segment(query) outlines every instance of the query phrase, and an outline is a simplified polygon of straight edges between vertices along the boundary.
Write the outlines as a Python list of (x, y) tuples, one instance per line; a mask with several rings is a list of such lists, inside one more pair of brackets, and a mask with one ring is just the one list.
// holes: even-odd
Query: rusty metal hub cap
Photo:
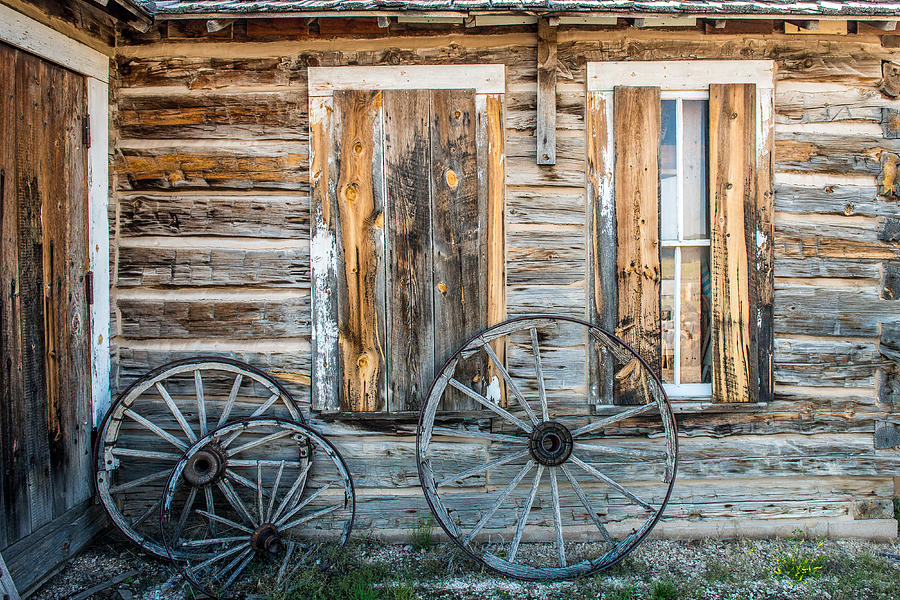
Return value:
[(280, 553), (282, 542), (279, 531), (275, 525), (271, 523), (264, 523), (255, 529), (251, 538), (251, 546), (258, 552), (268, 552), (274, 554)]
[(531, 456), (540, 464), (547, 466), (556, 466), (565, 462), (571, 454), (573, 445), (573, 438), (571, 432), (561, 423), (554, 421), (546, 421), (534, 427), (530, 435), (529, 448)]
[(199, 450), (188, 459), (183, 472), (184, 479), (193, 487), (205, 487), (218, 481), (224, 476), (227, 464), (224, 453), (215, 445), (209, 444)]

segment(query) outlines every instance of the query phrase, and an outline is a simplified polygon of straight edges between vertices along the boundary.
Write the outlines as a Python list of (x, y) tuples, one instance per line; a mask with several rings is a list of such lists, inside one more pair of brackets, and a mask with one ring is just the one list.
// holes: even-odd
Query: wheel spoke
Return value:
[(158, 509), (160, 505), (158, 501), (148, 507), (147, 510), (131, 522), (130, 527), (135, 528), (145, 521), (148, 518)]
[(265, 522), (265, 514), (263, 508), (263, 496), (262, 473), (262, 468), (258, 463), (256, 472), (257, 478), (256, 487), (257, 495), (257, 506), (259, 521), (261, 523)]
[(206, 435), (208, 431), (205, 397), (204, 396), (203, 382), (201, 373), (199, 369), (194, 371), (194, 377), (197, 403), (198, 405), (198, 418), (200, 426), (200, 431), (201, 437)]
[(451, 476), (445, 478), (436, 484), (439, 487), (448, 485), (479, 474), (497, 466), (503, 465), (518, 459), (529, 455), (529, 450), (523, 450), (491, 461), (482, 465), (471, 468)]
[(276, 432), (248, 442), (236, 448), (229, 450), (226, 454), (229, 458), (235, 455), (248, 450), (268, 443), (288, 436), (293, 432), (289, 430), (281, 430)]
[(216, 427), (220, 427), (227, 422), (236, 400), (243, 378), (243, 374), (237, 373), (230, 392), (222, 413), (218, 419)]
[(580, 442), (575, 442), (575, 449), (617, 456), (631, 457), (634, 458), (665, 460), (668, 456), (667, 452), (647, 450), (635, 448), (628, 448), (616, 447)]
[(573, 438), (582, 436), (612, 424), (644, 413), (656, 408), (656, 404), (647, 403), (604, 418), (572, 431)]
[(551, 487), (551, 497), (555, 527), (557, 550), (558, 548), (558, 559), (560, 567), (566, 567), (566, 561), (562, 527), (562, 522), (560, 510), (560, 503), (556, 471), (555, 467), (551, 467), (549, 471)]
[(177, 461), (182, 457), (176, 454), (165, 452), (134, 449), (126, 448), (116, 447), (111, 450), (112, 454), (119, 456), (165, 460)]
[(538, 464), (538, 466), (527, 501), (523, 508), (523, 512), (517, 524), (517, 528), (508, 553), (508, 558), (509, 562), (515, 562), (515, 559), (521, 539), (523, 535), (530, 511), (537, 494), (544, 468), (543, 464)]
[(589, 330), (591, 336), (599, 343), (609, 350), (620, 364), (626, 364), (632, 360), (632, 355), (622, 348), (604, 333), (594, 329)]
[[(247, 488), (256, 492), (258, 488), (257, 484), (247, 478), (242, 476), (231, 469), (226, 469), (226, 477), (243, 486)], [(264, 495), (267, 492), (263, 491)], [(256, 461), (250, 461), (256, 463), (257, 465)], [(228, 463), (231, 464), (231, 461)]]
[(587, 472), (616, 490), (633, 502), (650, 511), (657, 510), (651, 505), (593, 467), (580, 459), (573, 454), (569, 457), (573, 462)]
[(531, 327), (530, 332), (535, 372), (538, 385), (538, 389), (543, 421), (549, 420), (549, 413), (542, 367), (542, 361), (538, 341), (537, 331), (535, 327)]
[(509, 373), (489, 343), (483, 347), (486, 352), (497, 369), (527, 414), (533, 425), (537, 425), (539, 421), (536, 415), (518, 388), (513, 381)]
[[(214, 501), (213, 492), (211, 487), (205, 487), (204, 490), (205, 502), (207, 510), (210, 514), (215, 515), (215, 506)], [(215, 521), (210, 521), (210, 533), (215, 536), (217, 528)]]
[(264, 521), (268, 522), (271, 518), (274, 506), (274, 505), (283, 471), (286, 463), (282, 460), (280, 463), (273, 485)]
[(167, 441), (179, 449), (183, 451), (189, 447), (186, 444), (133, 410), (129, 408), (123, 413), (159, 437)]
[(166, 469), (145, 476), (116, 486), (110, 487), (109, 492), (114, 494), (161, 479), (167, 478), (171, 473), (171, 469)]
[(282, 528), (287, 530), (309, 521), (325, 515), (345, 507), (343, 504), (336, 504), (307, 515), (289, 523), (285, 524)]
[(305, 478), (312, 464), (310, 461), (299, 474), (278, 506), (274, 514), (270, 518), (270, 520), (277, 520), (288, 504), (292, 501), (293, 497), (301, 487), (305, 481)]
[(170, 411), (173, 415), (185, 434), (192, 443), (196, 441), (197, 437), (187, 422), (183, 414), (177, 406), (167, 390), (160, 381), (155, 384), (155, 386)]
[(275, 392), (259, 407), (251, 414), (252, 418), (258, 416), (262, 414), (271, 407), (280, 396), (280, 392)]
[(241, 536), (235, 536), (215, 538), (210, 538), (194, 540), (188, 540), (182, 543), (182, 546), (187, 547), (200, 547), (208, 545), (213, 545), (223, 543), (237, 542), (247, 540), (246, 534)]
[[(243, 559), (241, 563), (237, 567), (229, 578), (223, 583), (223, 588), (226, 588), (231, 585), (244, 570), (254, 557), (252, 548), (245, 551), (242, 555)], [(225, 572), (227, 572), (226, 568)]]
[(583, 489), (575, 477), (570, 471), (566, 465), (563, 464), (559, 466), (568, 480), (576, 495), (587, 511), (588, 515), (597, 527), (608, 544), (613, 545), (614, 542), (607, 529), (589, 500)]
[(530, 433), (533, 428), (520, 419), (473, 390), (459, 382), (454, 377), (449, 380), (450, 385), (489, 409), (516, 426), (525, 431)]
[(509, 495), (535, 464), (535, 460), (529, 460), (526, 464), (516, 475), (487, 511), (476, 524), (472, 530), (468, 533), (462, 541), (463, 546), (467, 546), (475, 537), (487, 523)]
[(197, 513), (206, 517), (211, 521), (223, 524), (244, 532), (252, 534), (253, 530), (226, 518), (201, 509), (196, 509)]
[(192, 574), (196, 577), (199, 572), (218, 561), (223, 560), (251, 547), (250, 546), (249, 542), (231, 548), (220, 554), (214, 556), (192, 567), (188, 567)]
[(255, 527), (259, 525), (254, 519), (230, 483), (226, 480), (220, 480), (217, 485), (233, 508), (240, 513), (245, 522)]
[(172, 543), (176, 546), (180, 545), (179, 542), (184, 527), (189, 516), (197, 495), (197, 487), (192, 487), (182, 509), (175, 531), (172, 536)]
[(473, 438), (519, 444), (527, 444), (530, 440), (526, 437), (518, 437), (513, 435), (492, 433), (477, 431), (456, 429), (443, 427), (433, 427), (432, 431), (434, 435), (441, 435), (466, 438)]
[(287, 550), (283, 559), (276, 578), (276, 583), (280, 584), (284, 576), (293, 553), (296, 546), (296, 542), (290, 541), (287, 545)]
[(290, 510), (282, 517), (275, 522), (276, 527), (281, 527), (282, 525), (315, 499), (331, 486), (331, 482), (326, 484)]

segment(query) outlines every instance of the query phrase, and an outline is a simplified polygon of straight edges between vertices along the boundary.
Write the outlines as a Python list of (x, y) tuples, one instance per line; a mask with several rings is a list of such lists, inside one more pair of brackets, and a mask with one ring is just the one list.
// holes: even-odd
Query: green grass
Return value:
[(678, 596), (679, 591), (677, 586), (673, 581), (665, 580), (658, 580), (653, 582), (651, 593), (651, 600), (675, 600)]
[(433, 535), (433, 521), (430, 517), (418, 519), (416, 526), (410, 535), (410, 543), (415, 551), (430, 550), (434, 544)]

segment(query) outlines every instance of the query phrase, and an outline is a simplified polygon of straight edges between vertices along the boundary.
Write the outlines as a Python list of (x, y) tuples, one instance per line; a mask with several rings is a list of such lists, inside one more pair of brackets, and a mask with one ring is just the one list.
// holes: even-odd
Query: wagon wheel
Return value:
[[(224, 426), (197, 440), (177, 463), (164, 488), (159, 522), (163, 540), (172, 558), (179, 556), (186, 577), (200, 592), (219, 598), (232, 588), (235, 594), (252, 591), (256, 585), (286, 585), (297, 571), (305, 566), (322, 568), (328, 566), (348, 540), (355, 515), (355, 498), (349, 470), (336, 448), (311, 428), (294, 422), (265, 418), (251, 418)], [(208, 510), (198, 500), (198, 489), (207, 490), (217, 499), (215, 512)], [(249, 486), (234, 485), (230, 472), (249, 482)]]
[[(153, 555), (166, 559), (167, 553), (159, 538), (158, 521), (159, 499), (166, 479), (181, 456), (197, 439), (225, 423), (250, 416), (275, 416), (305, 422), (303, 415), (292, 395), (280, 382), (259, 369), (239, 361), (216, 357), (195, 357), (166, 364), (139, 378), (117, 398), (102, 422), (94, 451), (98, 495), (111, 520), (127, 537)], [(216, 499), (205, 489), (197, 489), (210, 512), (216, 509)], [(238, 486), (249, 487), (250, 482), (234, 474), (228, 474)]]
[[(647, 363), (618, 337), (585, 322), (567, 317), (538, 315), (511, 319), (481, 332), (454, 353), (438, 373), (420, 413), (417, 435), (417, 456), (419, 476), (427, 502), (442, 528), (467, 554), (495, 571), (521, 579), (561, 579), (587, 575), (620, 562), (650, 531), (661, 517), (674, 485), (678, 451), (676, 422), (662, 385)], [(605, 358), (603, 364), (612, 366), (617, 380), (629, 382), (631, 406), (588, 406), (586, 388), (585, 356), (588, 349)], [(492, 419), (490, 431), (466, 424), (436, 424), (437, 411), (458, 402), (461, 395), (475, 402)], [(552, 553), (543, 546), (525, 548), (521, 541), (555, 541)], [(472, 375), (474, 366), (481, 364), (481, 374)]]

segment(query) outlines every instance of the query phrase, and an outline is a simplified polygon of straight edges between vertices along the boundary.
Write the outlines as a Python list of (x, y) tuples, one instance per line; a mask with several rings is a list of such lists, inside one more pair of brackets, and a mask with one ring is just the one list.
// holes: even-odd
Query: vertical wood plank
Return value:
[(422, 403), (433, 375), (434, 330), (433, 326), (431, 210), (428, 196), (430, 187), (429, 92), (425, 90), (384, 90), (384, 175), (385, 181), (387, 268), (387, 304), (392, 312), (388, 332), (389, 363), (391, 371), (388, 408), (392, 411), (417, 409)]
[[(659, 87), (620, 87), (614, 89), (615, 196), (617, 231), (617, 273), (618, 303), (616, 332), (640, 354), (658, 374), (660, 367), (660, 283), (661, 273), (659, 249), (659, 182), (658, 155), (661, 111)], [(636, 393), (640, 372), (635, 363), (621, 369), (615, 376), (621, 388), (616, 400), (619, 404), (634, 404), (641, 395)]]
[[(430, 116), (432, 236), (434, 326), (434, 369), (440, 369), (453, 352), (469, 338), (485, 327), (487, 322), (486, 312), (480, 309), (478, 301), (486, 281), (486, 267), (480, 251), (481, 221), (477, 180), (476, 115), (474, 90), (432, 90)], [(456, 368), (456, 378), (481, 390), (487, 365), (465, 361)], [(442, 408), (448, 410), (467, 410), (476, 408), (476, 403), (455, 390), (450, 390), (445, 396)]]
[(719, 402), (756, 402), (757, 363), (755, 295), (757, 291), (751, 284), (749, 256), (755, 256), (757, 184), (755, 169), (756, 147), (756, 111), (755, 86), (751, 84), (718, 84), (710, 86), (711, 260), (712, 298), (713, 381), (714, 399)]
[(15, 133), (16, 127), (16, 50), (0, 43), (0, 130), (10, 133), (0, 140), (0, 462), (0, 508), (0, 547), (4, 547), (30, 532), (26, 475), (25, 433), (22, 377), (19, 303), (17, 302), (18, 282), (18, 212)]
[(538, 18), (538, 44), (536, 126), (537, 150), (537, 165), (551, 165), (556, 164), (556, 95), (557, 73), (557, 27), (551, 26), (547, 18)]
[(385, 408), (385, 380), (386, 368), (383, 344), (385, 339), (384, 290), (383, 204), (380, 145), (381, 135), (381, 91), (335, 91), (334, 98), (335, 119), (339, 121), (340, 136), (333, 137), (338, 145), (333, 151), (338, 159), (336, 201), (343, 263), (337, 274), (341, 388), (341, 408), (345, 411), (379, 411)]
[(16, 110), (17, 114), (16, 141), (18, 212), (18, 266), (21, 351), (23, 370), (23, 396), (26, 417), (23, 423), (26, 434), (25, 452), (28, 466), (26, 480), (32, 530), (51, 520), (53, 506), (48, 439), (49, 428), (47, 407), (45, 370), (43, 236), (41, 220), (42, 197), (47, 193), (48, 178), (59, 166), (47, 164), (47, 136), (42, 118), (45, 108), (41, 91), (46, 83), (46, 67), (41, 60), (24, 53), (18, 53), (16, 68)]
[(338, 240), (340, 228), (336, 204), (337, 156), (333, 155), (332, 138), (338, 139), (340, 132), (335, 129), (333, 98), (311, 97), (309, 110), (310, 136), (311, 239), (310, 243), (312, 322), (312, 366), (311, 404), (313, 411), (334, 412), (340, 410), (341, 380), (339, 368), (339, 336), (337, 320), (337, 272), (342, 260), (342, 252)]
[(758, 338), (758, 402), (770, 402), (774, 400), (774, 175), (774, 89), (757, 90), (758, 115), (757, 122), (756, 159), (756, 200), (757, 204), (755, 216), (756, 230), (755, 237), (756, 264), (755, 273), (749, 275), (756, 283)]
[[(587, 320), (610, 331), (615, 330), (617, 318), (616, 255), (616, 224), (613, 179), (613, 144), (610, 127), (611, 121), (612, 98), (601, 92), (588, 92), (586, 99), (586, 144), (588, 220), (587, 231), (588, 265)], [(588, 340), (588, 388), (590, 404), (613, 404), (613, 363), (605, 347), (598, 348), (598, 344)]]

